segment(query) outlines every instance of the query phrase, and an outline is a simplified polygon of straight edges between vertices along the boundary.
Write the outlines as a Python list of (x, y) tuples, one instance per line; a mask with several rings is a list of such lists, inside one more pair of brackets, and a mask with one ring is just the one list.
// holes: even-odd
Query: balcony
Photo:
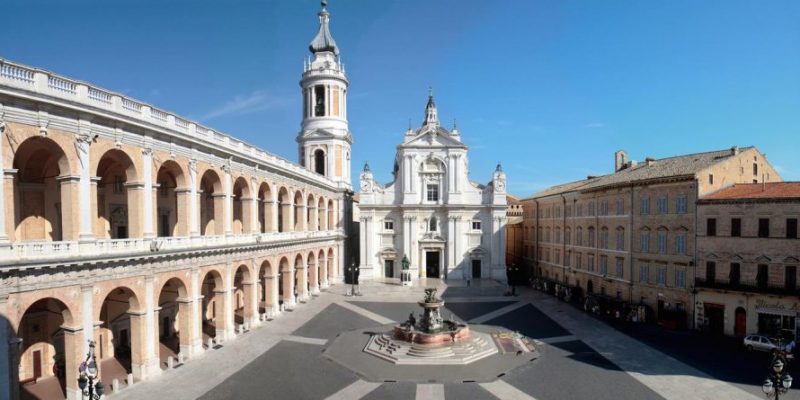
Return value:
[(345, 236), (342, 230), (323, 231), (278, 232), (227, 236), (223, 235), (190, 237), (171, 237), (116, 239), (107, 239), (84, 242), (68, 241), (13, 242), (7, 247), (0, 247), (0, 268), (35, 262), (59, 261), (104, 258), (124, 255), (128, 256), (143, 255), (160, 252), (201, 250), (211, 248), (278, 243), (306, 240), (333, 239)]
[(743, 292), (789, 296), (800, 296), (800, 288), (789, 289), (784, 285), (776, 285), (772, 284), (764, 285), (758, 285), (755, 280), (743, 280), (736, 284), (732, 284), (727, 280), (717, 280), (710, 282), (703, 278), (696, 278), (695, 285), (698, 288), (703, 288), (730, 291)]

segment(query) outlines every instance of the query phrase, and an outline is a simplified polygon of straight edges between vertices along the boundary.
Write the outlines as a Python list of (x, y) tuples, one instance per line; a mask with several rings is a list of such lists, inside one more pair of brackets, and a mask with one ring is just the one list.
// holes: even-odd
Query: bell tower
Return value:
[(299, 162), (309, 170), (328, 177), (347, 189), (351, 189), (350, 170), (350, 156), (352, 137), (348, 127), (347, 114), (347, 91), (349, 84), (343, 64), (339, 56), (339, 49), (330, 32), (329, 24), (330, 15), (327, 9), (327, 0), (322, 0), (319, 15), (319, 31), (308, 47), (312, 54), (304, 63), (304, 69), (300, 83), (302, 92), (303, 112), (301, 127), (297, 140), (299, 147)]

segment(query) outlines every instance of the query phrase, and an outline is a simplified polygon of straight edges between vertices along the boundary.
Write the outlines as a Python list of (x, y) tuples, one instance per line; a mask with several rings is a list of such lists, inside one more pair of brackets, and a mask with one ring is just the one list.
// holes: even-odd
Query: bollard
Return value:
[(173, 358), (172, 356), (168, 356), (167, 359), (167, 369), (173, 369), (174, 367), (174, 363)]
[(115, 393), (119, 392), (120, 388), (119, 381), (116, 377), (112, 381), (112, 391)]
[(208, 338), (207, 341), (207, 349), (209, 349), (209, 350), (213, 348), (213, 338)]
[(182, 353), (178, 353), (178, 362), (179, 364), (183, 364), (185, 362), (184, 357), (184, 353), (180, 352)]
[(127, 385), (129, 386), (133, 385), (134, 381), (133, 378), (133, 374), (131, 373), (130, 372), (127, 376)]

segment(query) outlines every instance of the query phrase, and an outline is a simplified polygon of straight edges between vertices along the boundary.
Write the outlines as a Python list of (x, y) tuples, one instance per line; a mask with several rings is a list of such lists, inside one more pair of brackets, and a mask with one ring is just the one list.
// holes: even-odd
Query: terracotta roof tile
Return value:
[(775, 183), (757, 184), (753, 183), (749, 184), (735, 184), (703, 197), (703, 200), (717, 200), (740, 199), (767, 199), (796, 198), (800, 199), (800, 182), (773, 182)]

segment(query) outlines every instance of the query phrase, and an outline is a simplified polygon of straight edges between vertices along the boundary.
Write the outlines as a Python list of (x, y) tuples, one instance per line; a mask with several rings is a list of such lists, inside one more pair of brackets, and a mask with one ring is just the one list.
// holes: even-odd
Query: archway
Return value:
[(326, 203), (324, 198), (320, 196), (317, 208), (318, 220), (318, 230), (323, 230), (321, 231), (327, 230), (327, 220)]
[(307, 257), (308, 279), (307, 289), (309, 293), (314, 294), (318, 293), (319, 291), (318, 270), (318, 266), (316, 262), (316, 258), (314, 253), (310, 252)]
[(317, 174), (325, 175), (325, 170), (326, 160), (325, 153), (322, 149), (318, 149), (314, 151), (314, 169)]
[(305, 202), (302, 193), (296, 190), (294, 198), (294, 231), (304, 231), (306, 218), (305, 213)]
[(279, 287), (281, 300), (284, 306), (291, 306), (295, 304), (294, 288), (295, 286), (294, 271), (287, 258), (283, 257), (280, 261), (280, 273), (279, 277), (280, 283)]
[(246, 322), (252, 321), (254, 311), (253, 307), (252, 290), (251, 286), (253, 283), (251, 279), (249, 268), (243, 264), (238, 267), (234, 273), (233, 286), (233, 301), (234, 323), (238, 325), (242, 325)]
[(308, 270), (301, 254), (296, 254), (294, 266), (295, 271), (294, 294), (296, 299), (303, 301), (307, 299), (308, 295)]
[(320, 288), (327, 288), (329, 285), (328, 279), (327, 264), (327, 260), (326, 255), (324, 250), (320, 250), (318, 254), (317, 260), (318, 272), (318, 277), (320, 284)]
[(200, 235), (218, 235), (223, 234), (224, 196), (221, 185), (221, 181), (218, 174), (212, 170), (207, 170), (202, 176), (198, 195), (200, 204)]
[(259, 313), (262, 314), (267, 313), (267, 310), (276, 310), (278, 303), (278, 295), (279, 291), (278, 286), (278, 281), (274, 275), (270, 261), (264, 260), (259, 269), (259, 291)]
[(15, 152), (13, 160), (13, 168), (17, 170), (14, 181), (13, 205), (6, 204), (6, 207), (13, 207), (14, 225), (12, 240), (20, 241), (39, 240), (55, 241), (72, 240), (77, 237), (77, 218), (70, 219), (69, 216), (73, 215), (73, 205), (77, 202), (69, 195), (77, 190), (77, 183), (60, 177), (70, 175), (69, 161), (61, 147), (51, 139), (42, 137), (33, 137), (22, 142)]
[(224, 333), (226, 328), (225, 309), (225, 288), (221, 274), (215, 270), (209, 270), (205, 275), (202, 282), (201, 291), (203, 298), (202, 310), (203, 326), (203, 343), (206, 344), (209, 338), (224, 337)]
[(158, 237), (185, 236), (188, 234), (187, 202), (188, 196), (188, 190), (186, 187), (185, 176), (180, 166), (175, 161), (167, 160), (160, 167), (157, 173), (156, 180), (157, 188), (156, 203), (156, 232)]
[(334, 252), (333, 248), (329, 248), (328, 253), (327, 271), (329, 283), (333, 281), (335, 276), (339, 274), (337, 263), (335, 261)]
[(328, 201), (327, 208), (327, 229), (330, 230), (334, 230), (336, 229), (336, 225), (334, 219), (334, 205), (333, 201), (329, 199)]
[(251, 199), (249, 186), (247, 182), (243, 177), (238, 177), (234, 183), (233, 190), (233, 205), (232, 228), (234, 234), (251, 233), (251, 221), (250, 223), (251, 209), (250, 204), (248, 204)]
[(177, 358), (179, 353), (183, 353), (185, 357), (189, 352), (191, 333), (190, 301), (186, 286), (179, 278), (171, 278), (161, 288), (158, 299), (158, 308), (155, 314), (158, 326), (159, 347), (158, 352), (161, 368), (166, 369), (167, 365), (167, 357)]
[(101, 306), (98, 318), (101, 323), (98, 334), (98, 344), (96, 350), (97, 357), (100, 361), (103, 380), (108, 383), (115, 378), (124, 383), (131, 372), (136, 380), (142, 379), (144, 370), (146, 348), (144, 334), (146, 330), (143, 310), (138, 297), (130, 288), (121, 286), (113, 289), (106, 295)]
[(123, 239), (142, 236), (142, 229), (141, 222), (136, 218), (139, 214), (138, 210), (143, 199), (143, 187), (137, 183), (138, 177), (132, 160), (126, 153), (118, 149), (112, 149), (103, 154), (98, 164), (96, 174), (99, 180), (96, 190), (98, 221), (95, 234), (100, 239)]
[(293, 230), (292, 215), (293, 215), (292, 208), (292, 203), (287, 188), (281, 187), (278, 193), (278, 232), (287, 232)]
[(31, 304), (24, 313), (20, 321), (17, 334), (21, 341), (18, 370), (21, 398), (66, 398), (67, 382), (75, 382), (77, 375), (74, 366), (78, 365), (80, 335), (76, 335), (69, 327), (73, 326), (72, 313), (62, 301), (54, 298), (43, 298)]
[(265, 233), (275, 231), (272, 209), (274, 205), (272, 199), (272, 194), (270, 186), (265, 182), (260, 185), (258, 193), (258, 200), (259, 208), (258, 206), (259, 213), (258, 218), (260, 225), (260, 232)]

